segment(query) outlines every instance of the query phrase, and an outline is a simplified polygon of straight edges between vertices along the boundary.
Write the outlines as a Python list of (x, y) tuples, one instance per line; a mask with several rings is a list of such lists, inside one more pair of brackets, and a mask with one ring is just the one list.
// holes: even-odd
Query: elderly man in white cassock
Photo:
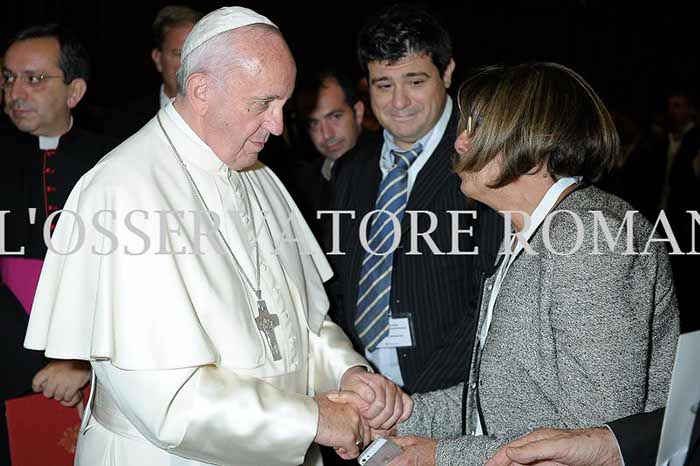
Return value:
[(24, 346), (45, 351), (50, 358), (90, 360), (93, 371), (93, 392), (82, 423), (76, 455), (76, 465), (289, 465), (322, 463), (314, 443), (334, 447), (345, 458), (356, 457), (370, 439), (370, 428), (385, 430), (410, 416), (411, 399), (385, 378), (367, 371), (367, 362), (353, 351), (344, 333), (326, 317), (328, 302), (322, 284), (332, 273), (321, 251), (286, 190), (270, 170), (256, 161), (268, 137), (283, 132), (282, 107), (293, 91), (296, 70), (294, 60), (278, 29), (266, 18), (244, 8), (230, 7), (211, 12), (197, 24), (184, 45), (176, 98), (150, 122), (102, 160), (80, 180), (70, 196), (53, 237), (37, 291)]

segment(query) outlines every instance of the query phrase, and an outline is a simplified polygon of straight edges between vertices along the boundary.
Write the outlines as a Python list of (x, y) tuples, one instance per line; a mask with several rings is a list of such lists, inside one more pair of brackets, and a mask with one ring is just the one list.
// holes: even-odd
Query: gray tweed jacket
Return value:
[[(583, 240), (579, 249), (568, 255), (558, 255), (550, 251), (567, 252), (575, 248), (577, 241), (577, 226), (570, 213), (561, 212), (553, 216), (548, 229), (540, 226), (529, 242), (537, 255), (521, 253), (513, 263), (502, 285), (494, 310), (491, 326), (478, 368), (476, 344), (469, 375), (470, 384), (466, 393), (466, 427), (469, 435), (461, 436), (463, 384), (439, 391), (416, 395), (413, 417), (399, 427), (399, 435), (418, 435), (439, 439), (436, 457), (438, 465), (481, 465), (505, 443), (539, 427), (576, 428), (598, 425), (639, 412), (650, 411), (665, 405), (679, 329), (677, 304), (667, 252), (664, 243), (651, 242), (647, 254), (626, 255), (626, 233), (621, 234), (614, 253), (606, 243), (603, 229), (598, 226), (594, 242), (594, 217), (590, 211), (601, 211), (614, 240), (627, 211), (634, 210), (629, 204), (591, 185), (571, 192), (554, 210), (574, 212), (582, 219)], [(636, 213), (633, 225), (634, 252), (643, 252), (653, 228)], [(482, 325), (495, 275), (486, 281), (483, 291), (479, 329)], [(478, 420), (479, 403), (488, 435), (473, 436)], [(544, 247), (547, 236), (551, 249)], [(598, 245), (598, 254), (594, 254), (594, 244)]]

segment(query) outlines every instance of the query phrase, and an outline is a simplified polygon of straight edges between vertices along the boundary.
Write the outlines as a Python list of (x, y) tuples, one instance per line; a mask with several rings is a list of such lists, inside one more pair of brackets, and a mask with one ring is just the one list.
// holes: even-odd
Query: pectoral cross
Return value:
[(255, 320), (258, 328), (262, 332), (266, 339), (274, 360), (277, 361), (282, 359), (274, 329), (280, 325), (278, 316), (269, 312), (266, 305), (265, 301), (261, 299), (260, 293), (258, 295), (258, 309), (259, 313)]

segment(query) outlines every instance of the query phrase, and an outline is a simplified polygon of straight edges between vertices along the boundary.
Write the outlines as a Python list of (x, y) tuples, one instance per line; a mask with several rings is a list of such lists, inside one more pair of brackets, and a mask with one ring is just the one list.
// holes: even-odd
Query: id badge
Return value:
[(378, 349), (393, 348), (412, 348), (415, 346), (413, 332), (413, 324), (411, 314), (392, 314), (389, 320), (390, 327), (389, 334), (377, 346)]

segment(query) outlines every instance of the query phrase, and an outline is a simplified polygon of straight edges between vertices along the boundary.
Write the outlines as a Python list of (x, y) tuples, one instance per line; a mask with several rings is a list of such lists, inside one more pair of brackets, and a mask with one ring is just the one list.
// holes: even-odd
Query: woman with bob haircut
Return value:
[(501, 212), (516, 236), (504, 239), (504, 250), (492, 276), (483, 279), (477, 335), (467, 383), (431, 393), (414, 395), (415, 406), (412, 417), (398, 428), (398, 442), (405, 450), (393, 464), (483, 465), (502, 445), (539, 427), (576, 428), (594, 426), (636, 413), (650, 411), (665, 405), (679, 330), (677, 303), (665, 244), (649, 240), (654, 229), (639, 213), (626, 222), (630, 204), (591, 185), (613, 167), (620, 151), (617, 133), (607, 109), (591, 87), (574, 71), (552, 62), (492, 67), (480, 70), (464, 83), (459, 94), (461, 117), (455, 164), (463, 193)]

